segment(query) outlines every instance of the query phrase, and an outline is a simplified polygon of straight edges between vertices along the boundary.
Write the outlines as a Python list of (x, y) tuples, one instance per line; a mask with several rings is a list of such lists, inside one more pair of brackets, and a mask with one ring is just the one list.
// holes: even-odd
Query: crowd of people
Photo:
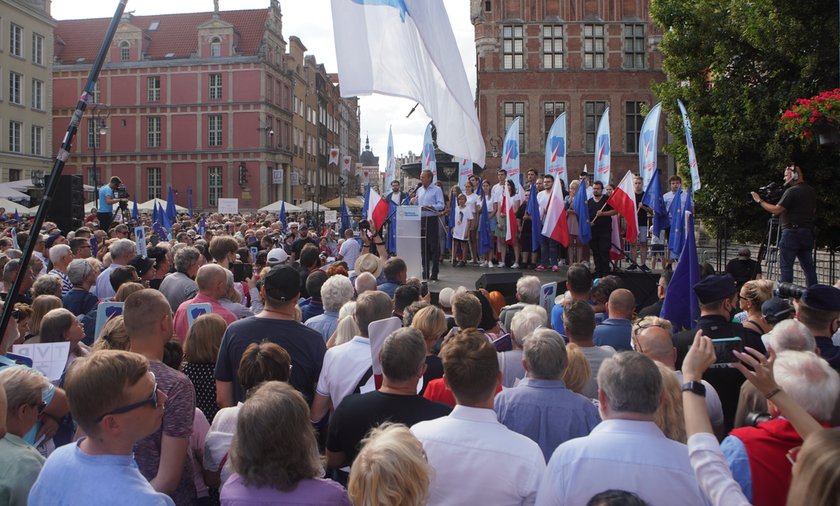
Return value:
[[(331, 232), (316, 233), (305, 220), (283, 224), (273, 216), (255, 214), (183, 216), (174, 221), (165, 238), (143, 214), (145, 257), (129, 224), (116, 222), (105, 231), (96, 219), (71, 232), (47, 222), (41, 230), (16, 230), (17, 245), (34, 244), (31, 263), (21, 266), (21, 252), (9, 237), (0, 238), (4, 302), (16, 278), (23, 277), (0, 353), (0, 504), (259, 504), (456, 505), (469, 504), (832, 505), (840, 495), (840, 435), (834, 427), (840, 420), (840, 288), (816, 283), (791, 300), (775, 295), (770, 281), (707, 272), (693, 288), (701, 307), (695, 328), (681, 329), (659, 316), (673, 272), (666, 268), (659, 278), (659, 302), (643, 309), (622, 281), (570, 256), (565, 289), (549, 312), (539, 305), (541, 280), (528, 274), (517, 280), (515, 294), (447, 287), (434, 294), (423, 280), (409, 276), (405, 260), (367, 253), (351, 228), (340, 241)], [(13, 352), (13, 344), (70, 343), (63, 374), (52, 381)], [(96, 332), (97, 313), (104, 302), (122, 302), (122, 311)], [(459, 233), (459, 253), (476, 255), (470, 235)], [(378, 336), (375, 323), (390, 319), (398, 330)], [(556, 267), (550, 244), (539, 257), (544, 268)], [(475, 189), (467, 186), (458, 207), (468, 206)], [(196, 303), (210, 311), (195, 318)], [(499, 261), (490, 253), (484, 265)]]

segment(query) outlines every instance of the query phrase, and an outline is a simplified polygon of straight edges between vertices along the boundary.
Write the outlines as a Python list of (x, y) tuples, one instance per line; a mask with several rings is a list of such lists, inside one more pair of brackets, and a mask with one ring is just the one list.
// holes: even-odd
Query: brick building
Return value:
[[(567, 113), (568, 150), (567, 161), (571, 178), (576, 177), (586, 163), (592, 170), (596, 132), (603, 110), (610, 106), (610, 118), (612, 181), (617, 183), (628, 168), (638, 172), (638, 136), (643, 122), (642, 105), (653, 106), (657, 100), (650, 90), (650, 83), (666, 79), (661, 67), (663, 57), (657, 48), (662, 34), (649, 17), (649, 0), (471, 0), (471, 18), (474, 26), (477, 56), (478, 112), (488, 151), (487, 169), (494, 171), (500, 166), (500, 154), (506, 131), (516, 117), (520, 115), (520, 165), (523, 172), (532, 167), (543, 172), (545, 139), (554, 120), (562, 111)], [(659, 167), (665, 172), (667, 156), (660, 154)], [(661, 124), (659, 146), (663, 145), (667, 134)]]
[[(328, 147), (338, 143), (340, 98), (336, 88), (312, 56), (302, 57), (305, 48), (295, 36), (289, 49), (282, 33), (282, 14), (277, 0), (265, 9), (141, 16), (123, 15), (96, 86), (95, 102), (102, 105), (89, 107), (64, 172), (82, 174), (85, 182), (96, 187), (116, 174), (139, 201), (166, 196), (170, 185), (176, 192), (177, 205), (187, 206), (187, 190), (192, 189), (195, 208), (213, 210), (219, 198), (238, 198), (240, 209), (255, 209), (283, 197), (294, 204), (308, 199), (305, 182), (319, 194), (329, 195), (328, 189), (337, 178), (337, 167), (327, 167)], [(55, 31), (54, 97), (53, 104), (54, 127), (53, 144), (60, 143), (102, 39), (93, 34), (104, 34), (110, 19), (97, 19), (58, 21)], [(271, 175), (276, 168), (283, 171), (283, 184), (275, 184)]]

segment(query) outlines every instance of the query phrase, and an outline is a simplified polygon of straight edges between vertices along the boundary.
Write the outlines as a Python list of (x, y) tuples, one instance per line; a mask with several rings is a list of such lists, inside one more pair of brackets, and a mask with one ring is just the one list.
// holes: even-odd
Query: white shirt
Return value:
[(240, 402), (235, 406), (220, 409), (216, 414), (204, 440), (203, 468), (212, 472), (220, 472), (221, 483), (224, 484), (233, 473), (230, 463), (230, 458), (226, 459), (224, 466), (219, 470), (222, 461), (229, 452), (236, 427), (238, 412), (244, 403)]
[(492, 187), (491, 191), (491, 195), (490, 204), (498, 204), (500, 207), (505, 193), (505, 188), (506, 182), (505, 184), (497, 183)]
[(340, 248), (339, 254), (347, 264), (349, 270), (354, 270), (357, 258), (359, 257), (361, 248), (358, 242), (355, 238), (345, 239)]
[[(372, 360), (370, 342), (368, 338), (355, 336), (351, 341), (328, 349), (324, 357), (323, 365), (316, 389), (319, 395), (330, 397), (333, 408), (337, 407), (346, 396), (353, 393), (362, 377), (372, 366)], [(375, 388), (373, 374), (361, 390), (362, 394)]]
[(468, 195), (465, 194), (467, 199), (467, 204), (466, 202), (467, 207), (475, 211), (475, 213), (480, 213), (480, 207), (481, 203), (479, 197), (476, 193), (473, 193)]
[(749, 502), (745, 496), (739, 484), (735, 481), (722, 451), (714, 435), (709, 433), (698, 433), (688, 438), (688, 446), (691, 463), (696, 475), (700, 477), (700, 485), (705, 494), (711, 499), (711, 504), (718, 506), (749, 506)]
[(512, 431), (497, 421), (495, 413), (492, 409), (475, 408), (457, 405), (449, 416), (416, 424), (410, 429), (422, 443), (429, 463), (435, 470), (430, 486), (428, 505), (449, 505), (484, 504), (497, 506), (534, 504), (537, 490), (545, 471), (545, 461), (539, 446), (528, 438)]
[(542, 220), (545, 216), (550, 195), (550, 190), (543, 190), (537, 194), (537, 199), (541, 218)]
[[(722, 405), (718, 394), (714, 387), (705, 380), (700, 380), (706, 389), (705, 401), (710, 420), (713, 427), (722, 427), (724, 424), (724, 416), (722, 410)], [(681, 371), (675, 371), (679, 383), (684, 384), (683, 376)]]
[(109, 266), (98, 275), (93, 293), (101, 300), (107, 298), (111, 298), (115, 296), (115, 292), (110, 282), (110, 275), (113, 270), (121, 265), (113, 263)]
[(611, 419), (603, 421), (593, 429), (589, 436), (570, 440), (557, 447), (549, 462), (548, 468), (537, 497), (536, 505), (585, 505), (593, 495), (609, 489), (625, 490), (638, 495), (651, 506), (705, 505), (709, 504), (699, 487), (690, 463), (686, 445), (667, 439), (653, 422)]

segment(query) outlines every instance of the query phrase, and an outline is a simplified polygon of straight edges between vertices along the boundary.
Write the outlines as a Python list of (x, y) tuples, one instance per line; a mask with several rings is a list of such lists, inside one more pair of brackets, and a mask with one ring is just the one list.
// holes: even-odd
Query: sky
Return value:
[[(413, 151), (417, 155), (422, 149), (423, 134), (429, 119), (420, 106), (407, 120), (406, 116), (415, 103), (405, 99), (374, 95), (361, 98), (361, 145), (364, 150), (365, 137), (369, 134), (372, 152), (380, 157), (380, 169), (384, 170), (389, 125), (393, 128), (395, 152), (397, 156)], [(331, 73), (337, 72), (337, 68), (331, 16), (330, 0), (280, 0), (283, 17), (283, 36), (287, 41), (292, 34), (298, 36), (310, 53)], [(470, 2), (462, 0), (442, 0), (446, 7), (471, 88), (474, 92), (476, 84), (474, 30), (469, 18)], [(52, 0), (52, 16), (58, 20), (112, 17), (119, 3), (114, 0)], [(213, 0), (128, 0), (126, 11), (141, 15), (213, 11)], [(231, 10), (265, 8), (269, 6), (271, 0), (219, 0), (221, 10)]]

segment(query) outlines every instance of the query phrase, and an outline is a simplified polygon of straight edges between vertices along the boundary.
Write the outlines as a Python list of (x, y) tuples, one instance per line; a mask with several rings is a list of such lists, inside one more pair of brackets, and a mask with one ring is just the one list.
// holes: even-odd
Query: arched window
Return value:
[(221, 56), (221, 39), (218, 37), (213, 37), (210, 42), (210, 56), (215, 57)]
[(120, 50), (120, 61), (128, 61), (130, 58), (130, 46), (128, 41), (122, 41), (119, 46)]

